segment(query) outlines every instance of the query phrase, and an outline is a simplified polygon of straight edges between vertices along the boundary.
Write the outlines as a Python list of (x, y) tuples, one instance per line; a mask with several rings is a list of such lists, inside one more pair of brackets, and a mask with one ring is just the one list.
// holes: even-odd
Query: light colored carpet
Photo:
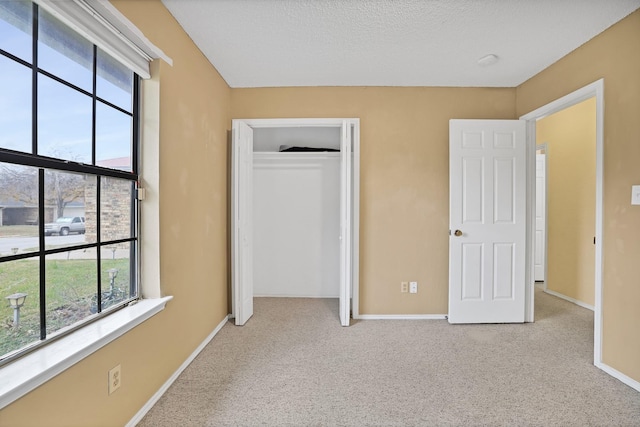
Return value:
[(141, 422), (139, 426), (439, 426), (495, 425), (516, 426), (640, 426), (640, 393), (593, 367), (593, 312), (537, 291), (536, 296), (536, 323), (521, 325), (450, 325), (445, 321), (357, 321), (349, 328), (339, 326), (337, 299), (255, 298), (255, 315), (243, 328), (227, 324), (180, 377)]

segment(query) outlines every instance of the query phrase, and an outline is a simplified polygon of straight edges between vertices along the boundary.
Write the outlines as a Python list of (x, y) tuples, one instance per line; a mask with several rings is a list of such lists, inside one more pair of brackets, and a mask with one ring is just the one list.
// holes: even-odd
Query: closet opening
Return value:
[(233, 120), (232, 146), (232, 313), (236, 325), (242, 325), (253, 315), (253, 297), (337, 298), (340, 309), (340, 323), (348, 327), (351, 314), (357, 316), (359, 185), (359, 119), (249, 119)]
[(340, 265), (339, 261), (340, 245), (340, 128), (303, 127), (299, 128), (254, 128), (253, 165), (253, 285), (254, 297), (278, 297), (339, 298)]

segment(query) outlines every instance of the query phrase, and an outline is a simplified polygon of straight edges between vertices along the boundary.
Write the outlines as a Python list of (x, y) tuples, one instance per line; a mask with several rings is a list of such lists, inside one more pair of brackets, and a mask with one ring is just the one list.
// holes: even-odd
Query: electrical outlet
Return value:
[(403, 293), (407, 293), (408, 291), (408, 282), (401, 282), (401, 292)]
[(121, 377), (121, 366), (120, 364), (108, 371), (108, 393), (109, 395), (116, 391), (121, 385), (122, 378)]
[(418, 293), (418, 282), (416, 281), (411, 281), (409, 285), (409, 292), (412, 293)]

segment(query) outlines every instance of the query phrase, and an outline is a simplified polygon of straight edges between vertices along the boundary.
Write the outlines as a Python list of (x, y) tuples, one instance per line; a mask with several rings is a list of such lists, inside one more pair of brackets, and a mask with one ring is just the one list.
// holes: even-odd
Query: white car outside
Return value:
[(44, 232), (46, 236), (57, 234), (63, 236), (73, 233), (84, 234), (85, 232), (85, 217), (59, 217), (55, 222), (51, 223), (46, 223)]

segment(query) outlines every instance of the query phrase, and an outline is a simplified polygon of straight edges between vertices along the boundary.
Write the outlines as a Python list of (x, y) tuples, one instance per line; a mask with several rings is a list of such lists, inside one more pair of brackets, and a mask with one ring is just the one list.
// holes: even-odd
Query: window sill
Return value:
[(164, 298), (152, 299), (144, 299), (133, 305), (86, 326), (75, 332), (25, 356), (1, 368), (0, 373), (3, 379), (0, 383), (0, 409), (1, 409), (33, 390), (112, 341), (118, 338), (164, 309), (167, 302), (174, 297), (169, 296)]

